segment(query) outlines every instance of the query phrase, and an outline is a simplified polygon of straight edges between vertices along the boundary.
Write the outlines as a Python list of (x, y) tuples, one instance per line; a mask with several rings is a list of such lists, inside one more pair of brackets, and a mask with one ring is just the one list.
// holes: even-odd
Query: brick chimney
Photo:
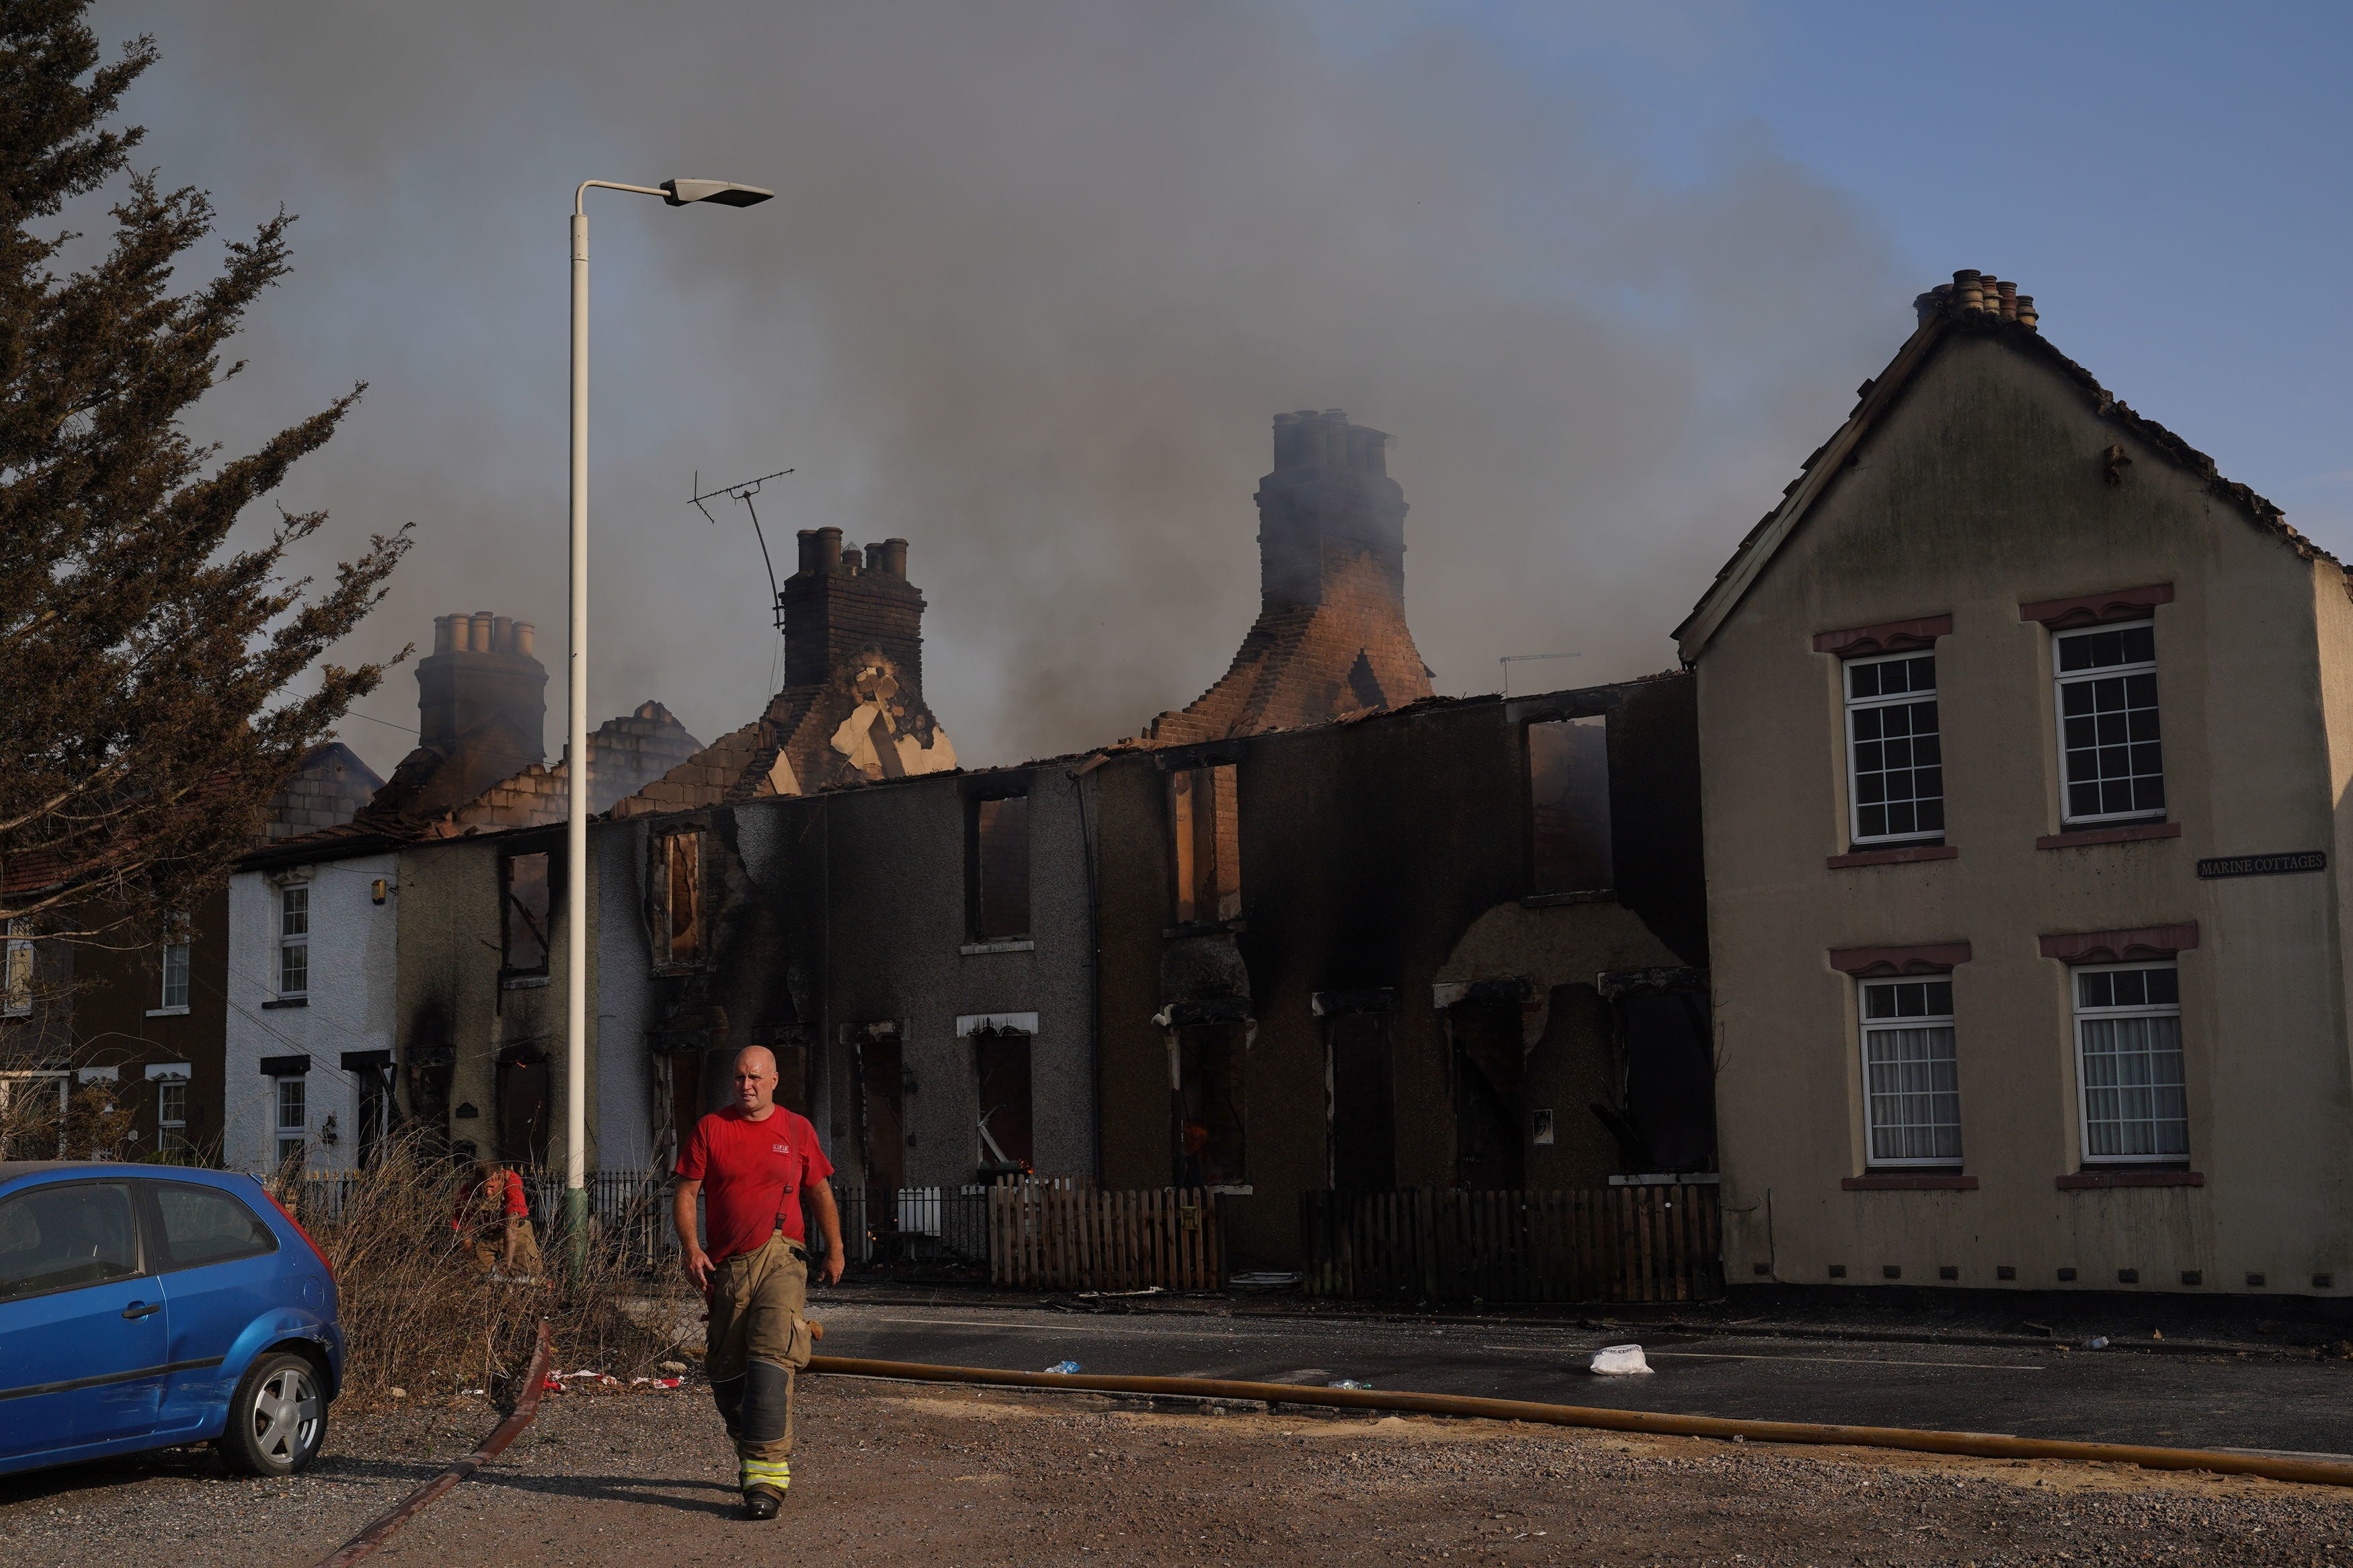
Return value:
[(508, 745), (526, 747), (528, 754), (513, 762), (508, 772), (544, 758), (545, 669), (534, 656), (534, 628), (532, 623), (481, 611), (435, 617), (434, 651), (418, 663), (420, 743), (445, 748), (487, 723), (502, 721), (512, 734)]
[[(1403, 610), (1404, 519), (1408, 510), (1400, 485), (1386, 474), (1386, 433), (1350, 425), (1343, 410), (1281, 414), (1274, 417), (1274, 470), (1263, 478), (1254, 499), (1260, 511), (1262, 606), (1324, 605), (1335, 592), (1335, 577), (1363, 559), (1373, 565), (1401, 618)], [(1351, 573), (1349, 592), (1361, 592), (1364, 584)]]
[(845, 552), (839, 527), (799, 531), (797, 568), (778, 595), (785, 616), (786, 688), (818, 685), (869, 647), (888, 655), (910, 684), (921, 689), (921, 621), (926, 601), (906, 577), (907, 541), (892, 539)]
[(1226, 676), (1184, 711), (1161, 714), (1146, 731), (1161, 743), (1180, 743), (1322, 723), (1362, 710), (1394, 708), (1432, 694), (1429, 676), (1411, 637), (1404, 608), (1404, 521), (1408, 509), (1400, 486), (1386, 473), (1387, 434), (1350, 424), (1343, 410), (1279, 414), (1274, 418), (1274, 468), (1258, 485), (1262, 606)]

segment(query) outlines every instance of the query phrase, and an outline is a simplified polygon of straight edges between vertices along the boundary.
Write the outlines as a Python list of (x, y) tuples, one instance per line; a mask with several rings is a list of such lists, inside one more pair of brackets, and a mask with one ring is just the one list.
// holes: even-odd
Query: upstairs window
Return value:
[(544, 973), (548, 966), (550, 907), (549, 853), (535, 852), (506, 856), (502, 866), (504, 925), (502, 965), (509, 973)]
[(657, 874), (661, 893), (661, 907), (656, 931), (658, 963), (672, 965), (691, 965), (702, 962), (707, 950), (702, 892), (702, 832), (689, 831), (668, 834), (657, 839)]
[(977, 942), (1025, 939), (1030, 932), (1030, 819), (1029, 796), (1025, 794), (974, 801), (971, 808), (968, 887), (973, 940)]
[(1940, 838), (1946, 829), (1936, 662), (1933, 653), (1849, 660), (1843, 668), (1848, 733), (1852, 839), (1857, 846)]
[(1229, 763), (1172, 771), (1169, 775), (1176, 924), (1217, 922), (1236, 920), (1241, 914), (1237, 765)]
[(173, 1012), (185, 1011), (189, 1007), (190, 948), (184, 919), (175, 917), (167, 931), (159, 953), (159, 1010)]
[(309, 886), (294, 885), (280, 889), (279, 917), (279, 993), (283, 997), (307, 996), (309, 985)]
[(2084, 1157), (2085, 1163), (2185, 1161), (2188, 1157), (2185, 1079), (2177, 966), (2163, 963), (2077, 969), (2073, 973)]
[(1532, 722), (1526, 726), (1526, 766), (1530, 802), (1531, 893), (1535, 895), (1605, 892), (1615, 887), (1606, 716)]
[(1874, 1167), (1957, 1166), (1961, 1162), (1952, 982), (1948, 979), (1862, 982), (1860, 991), (1869, 1164)]
[(2063, 821), (2070, 826), (2163, 817), (2166, 808), (2158, 701), (2153, 622), (2054, 634), (2053, 655), (2062, 752)]
[(34, 943), (30, 937), (28, 921), (14, 917), (5, 922), (5, 957), (0, 957), (0, 1016), (24, 1016), (31, 1014), (34, 984)]

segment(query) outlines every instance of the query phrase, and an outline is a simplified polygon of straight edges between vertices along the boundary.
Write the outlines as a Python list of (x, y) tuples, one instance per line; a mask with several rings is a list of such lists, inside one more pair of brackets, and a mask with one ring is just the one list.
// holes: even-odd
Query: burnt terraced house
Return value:
[[(1106, 747), (1013, 767), (965, 771), (923, 694), (922, 594), (909, 579), (906, 542), (845, 547), (837, 529), (808, 531), (783, 590), (786, 684), (754, 721), (704, 747), (652, 702), (604, 728), (591, 750), (589, 1165), (603, 1173), (665, 1172), (685, 1128), (726, 1098), (732, 1053), (758, 1043), (778, 1054), (785, 1099), (816, 1121), (870, 1231), (939, 1237), (951, 1200), (1016, 1173), (1116, 1189), (1212, 1189), (1231, 1268), (1298, 1267), (1303, 1192), (1565, 1188), (1714, 1169), (1694, 694), (1684, 674), (1525, 699), (1435, 697), (1404, 615), (1404, 495), (1385, 469), (1385, 437), (1329, 410), (1277, 416), (1274, 467), (1258, 487), (1263, 605), (1225, 677), (1191, 704)], [(397, 979), (376, 1007), (397, 1114), (463, 1152), (562, 1163), (565, 765), (540, 763), (536, 666), (486, 616), (447, 623), (427, 682), (428, 742), (349, 825), (274, 846), (259, 871), (284, 885), (359, 851), (395, 905)]]

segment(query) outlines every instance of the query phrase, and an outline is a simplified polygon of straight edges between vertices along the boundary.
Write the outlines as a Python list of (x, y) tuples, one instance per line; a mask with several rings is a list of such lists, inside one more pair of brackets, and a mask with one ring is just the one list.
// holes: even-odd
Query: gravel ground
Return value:
[[(812, 1380), (803, 1393), (796, 1481), (783, 1521), (757, 1526), (737, 1517), (730, 1458), (704, 1394), (575, 1394), (554, 1399), (503, 1460), (416, 1520), (375, 1561), (420, 1568), (681, 1565), (778, 1560), (923, 1563), (927, 1568), (1129, 1562), (1823, 1564), (2353, 1563), (2353, 1492), (2126, 1468), (1632, 1437), (1486, 1422), (1153, 1413), (1097, 1397), (927, 1388), (836, 1378)], [(291, 1484), (230, 1480), (206, 1457), (174, 1455), (0, 1480), (0, 1563), (118, 1568), (132, 1552), (187, 1567), (296, 1568), (317, 1560), (492, 1424), (480, 1408), (342, 1423), (328, 1458)]]

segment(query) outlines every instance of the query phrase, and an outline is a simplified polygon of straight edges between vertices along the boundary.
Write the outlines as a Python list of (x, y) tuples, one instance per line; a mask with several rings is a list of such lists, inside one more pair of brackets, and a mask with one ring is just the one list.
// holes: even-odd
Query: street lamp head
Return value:
[(767, 189), (725, 181), (676, 178), (662, 183), (665, 203), (673, 206), (705, 201), (733, 207), (747, 207), (771, 199), (776, 193)]

